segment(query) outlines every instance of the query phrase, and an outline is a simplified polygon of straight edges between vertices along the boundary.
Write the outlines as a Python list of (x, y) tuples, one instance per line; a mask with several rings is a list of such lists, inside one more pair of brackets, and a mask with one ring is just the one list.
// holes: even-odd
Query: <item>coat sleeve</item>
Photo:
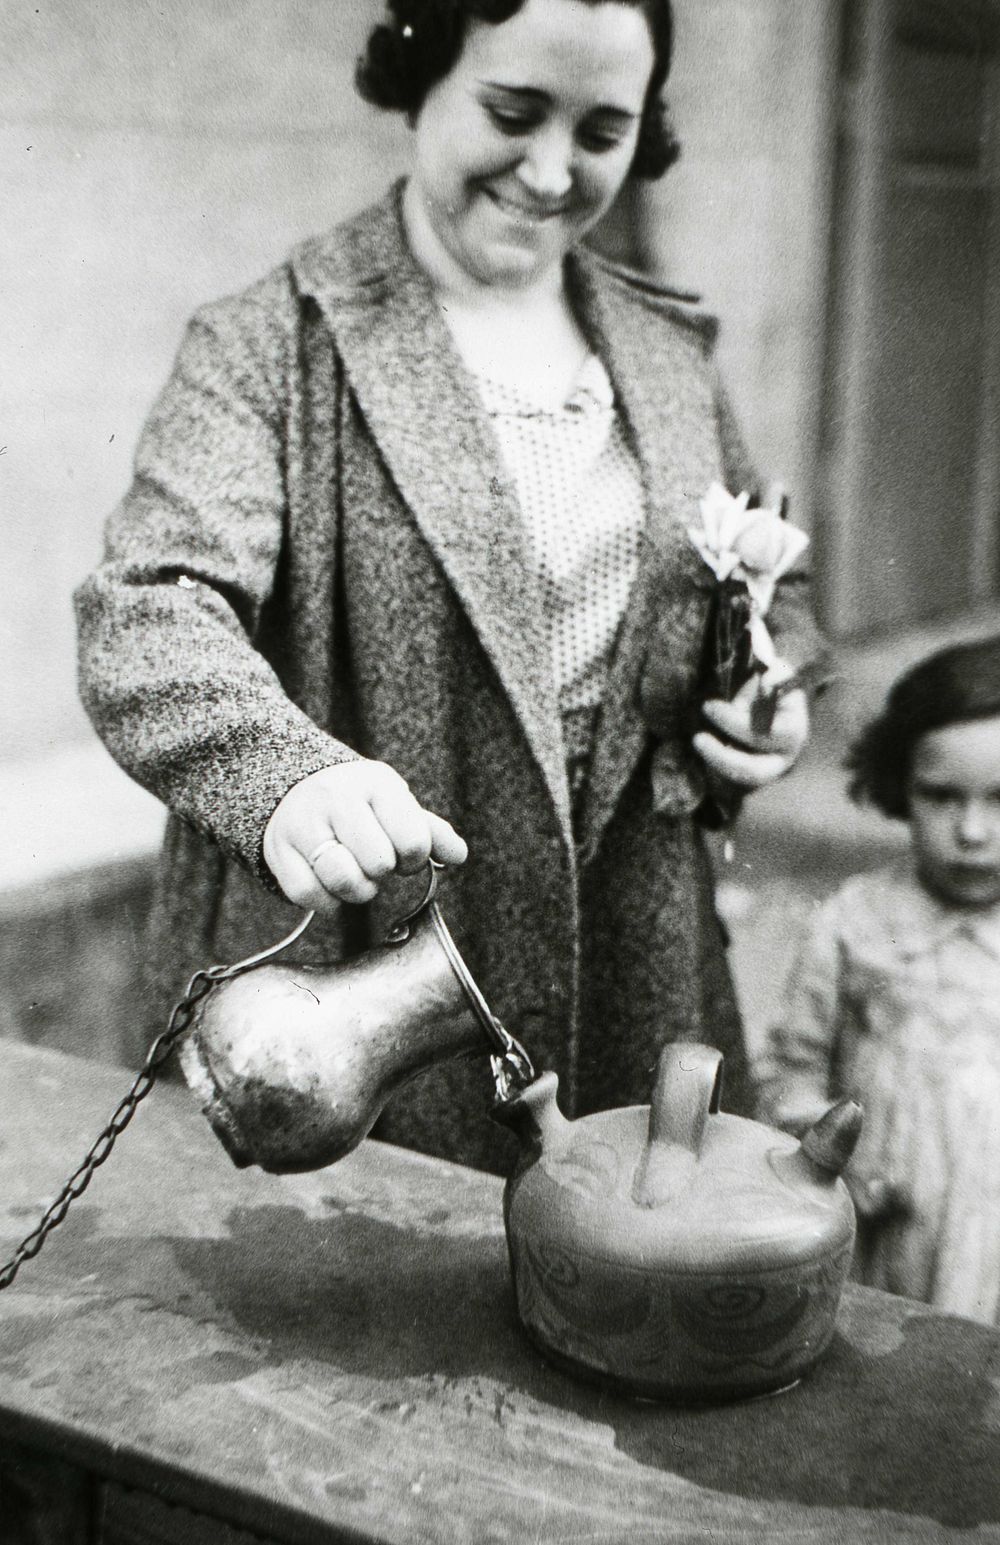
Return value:
[(271, 812), (290, 787), (311, 771), (355, 757), (349, 748), (324, 732), (286, 696), (275, 671), (253, 643), (281, 561), (286, 525), (283, 434), (289, 363), (294, 348), (296, 304), (289, 277), (281, 271), (244, 295), (197, 312), (186, 333), (172, 374), (149, 418), (139, 444), (131, 488), (108, 522), (103, 562), (76, 592), (81, 696), (96, 729), (122, 767), (185, 820), (269, 883), (261, 852), (263, 832)]
[(774, 1023), (766, 1031), (760, 1059), (759, 1082), (763, 1118), (775, 1124), (798, 1130), (809, 1124), (831, 1104), (833, 1071), (844, 1011), (842, 930), (843, 894), (837, 893), (818, 908), (800, 946), (786, 984), (783, 1003)]

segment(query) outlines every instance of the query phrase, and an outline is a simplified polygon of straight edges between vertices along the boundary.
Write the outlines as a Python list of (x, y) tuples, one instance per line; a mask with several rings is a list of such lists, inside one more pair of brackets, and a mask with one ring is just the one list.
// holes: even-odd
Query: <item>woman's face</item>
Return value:
[(918, 870), (929, 889), (954, 906), (985, 907), (1000, 902), (1000, 717), (993, 716), (936, 729), (922, 736), (915, 746), (908, 788), (909, 821)]
[(499, 26), (471, 20), (462, 53), (450, 74), (429, 92), (417, 120), (415, 165), (406, 199), (453, 277), (503, 287), (527, 285), (560, 264), (566, 252), (600, 217), (613, 201), (632, 163), (654, 57), (651, 35), (642, 9), (610, 0), (592, 5), (580, 0), (527, 0), (518, 13)]

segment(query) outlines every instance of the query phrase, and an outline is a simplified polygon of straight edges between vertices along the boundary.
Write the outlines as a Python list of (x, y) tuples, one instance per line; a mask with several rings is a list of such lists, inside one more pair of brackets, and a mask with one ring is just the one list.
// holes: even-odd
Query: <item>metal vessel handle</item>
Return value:
[(432, 858), (428, 862), (428, 881), (424, 895), (419, 904), (395, 923), (384, 937), (385, 946), (403, 945), (412, 937), (413, 926), (425, 913), (429, 915), (439, 942), (475, 1016), (484, 1032), (491, 1049), (491, 1062), (498, 1102), (505, 1103), (535, 1079), (535, 1070), (528, 1052), (493, 1013), (461, 954), (436, 903), (439, 874), (444, 866)]
[(444, 865), (430, 857), (427, 862), (428, 875), (425, 893), (418, 905), (392, 925), (385, 936), (384, 943), (388, 945), (398, 945), (408, 941), (412, 932), (412, 926), (434, 902), (438, 888), (438, 876)]

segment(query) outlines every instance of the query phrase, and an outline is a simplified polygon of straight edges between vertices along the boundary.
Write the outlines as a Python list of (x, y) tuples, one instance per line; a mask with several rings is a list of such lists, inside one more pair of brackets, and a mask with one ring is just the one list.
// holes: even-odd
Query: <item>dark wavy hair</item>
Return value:
[(892, 686), (882, 711), (852, 746), (845, 764), (851, 775), (848, 792), (856, 802), (869, 802), (890, 818), (908, 818), (908, 787), (914, 750), (918, 740), (934, 729), (1000, 714), (1000, 634), (983, 639), (960, 643), (937, 652), (912, 667)]
[[(494, 25), (510, 20), (522, 7), (526, 0), (386, 0), (387, 20), (374, 28), (356, 68), (356, 86), (363, 99), (380, 108), (403, 112), (414, 122), (430, 89), (449, 74), (461, 54), (469, 21), (475, 19)], [(681, 149), (669, 121), (662, 94), (669, 73), (673, 43), (673, 19), (670, 0), (610, 0), (641, 9), (649, 24), (654, 50), (654, 63), (630, 176), (652, 179), (660, 177), (677, 159)], [(604, 0), (583, 0), (594, 5)]]

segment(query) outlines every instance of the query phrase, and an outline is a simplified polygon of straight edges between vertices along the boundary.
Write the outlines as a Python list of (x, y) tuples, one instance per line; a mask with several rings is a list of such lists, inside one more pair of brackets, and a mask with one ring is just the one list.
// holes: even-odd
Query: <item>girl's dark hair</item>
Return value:
[(845, 764), (852, 775), (848, 786), (851, 797), (858, 802), (869, 801), (889, 817), (906, 819), (909, 813), (907, 793), (914, 748), (924, 734), (953, 724), (1000, 714), (1000, 635), (950, 646), (926, 658), (906, 672), (890, 690), (883, 710), (852, 746)]
[[(403, 112), (414, 122), (430, 89), (450, 73), (461, 53), (469, 20), (475, 19), (496, 25), (511, 19), (522, 7), (526, 0), (386, 0), (387, 19), (373, 29), (356, 69), (356, 87), (363, 98), (379, 108)], [(652, 179), (660, 177), (677, 159), (681, 149), (670, 124), (661, 94), (670, 70), (673, 41), (673, 20), (670, 0), (612, 0), (641, 9), (649, 24), (654, 50), (654, 63), (630, 175)]]

